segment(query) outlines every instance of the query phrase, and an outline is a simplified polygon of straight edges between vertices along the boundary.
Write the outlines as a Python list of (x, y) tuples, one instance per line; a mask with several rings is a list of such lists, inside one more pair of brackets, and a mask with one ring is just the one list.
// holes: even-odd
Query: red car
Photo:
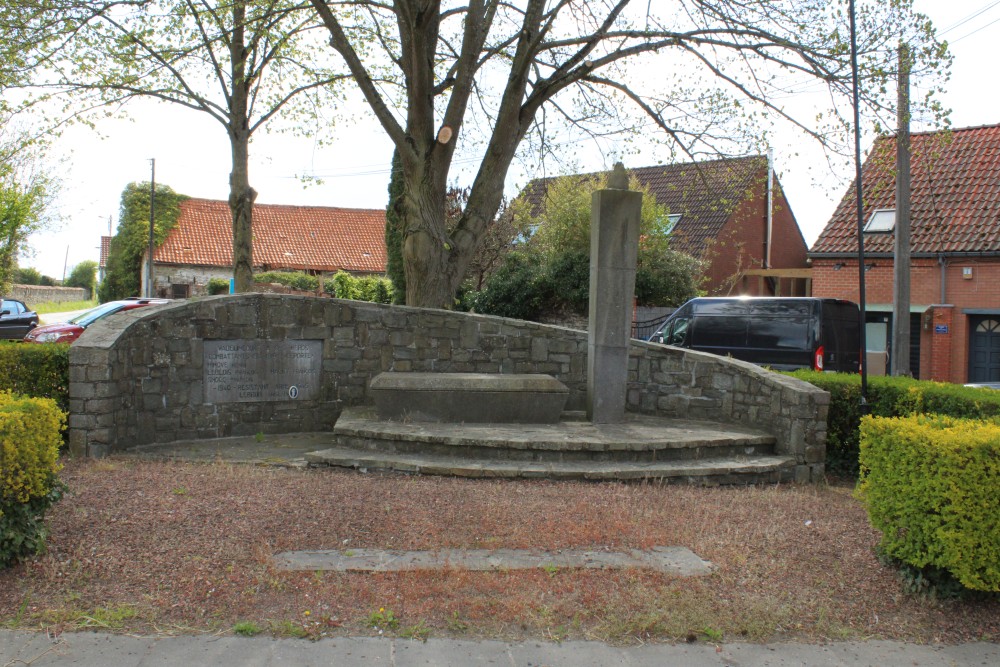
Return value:
[(129, 298), (123, 300), (107, 302), (87, 311), (64, 323), (57, 323), (39, 326), (33, 329), (23, 338), (24, 342), (41, 343), (72, 343), (77, 340), (86, 328), (96, 321), (115, 313), (142, 307), (170, 303), (169, 299), (153, 298)]

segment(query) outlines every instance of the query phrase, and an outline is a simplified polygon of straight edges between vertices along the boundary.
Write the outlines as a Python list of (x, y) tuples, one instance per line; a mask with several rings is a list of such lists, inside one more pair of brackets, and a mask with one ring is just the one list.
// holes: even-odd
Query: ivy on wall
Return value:
[[(98, 290), (99, 301), (104, 302), (134, 296), (140, 296), (142, 265), (143, 256), (148, 247), (150, 208), (150, 182), (138, 182), (127, 185), (122, 194), (118, 228), (111, 240), (105, 277)], [(156, 246), (161, 245), (169, 233), (176, 225), (180, 211), (180, 203), (189, 197), (177, 193), (169, 186), (158, 184), (155, 191), (154, 232), (154, 242)]]

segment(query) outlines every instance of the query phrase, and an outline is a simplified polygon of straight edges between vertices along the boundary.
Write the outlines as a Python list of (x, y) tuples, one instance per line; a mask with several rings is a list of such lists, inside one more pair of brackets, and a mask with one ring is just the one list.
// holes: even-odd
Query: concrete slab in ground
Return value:
[(287, 434), (265, 434), (201, 440), (194, 440), (138, 446), (115, 454), (131, 458), (204, 462), (223, 462), (296, 467), (307, 467), (305, 455), (318, 449), (328, 448), (334, 444), (334, 435), (328, 432), (306, 432)]
[(702, 559), (685, 547), (655, 547), (648, 550), (631, 550), (624, 552), (581, 550), (577, 549), (552, 551), (506, 549), (444, 549), (429, 551), (408, 551), (365, 549), (282, 552), (274, 557), (275, 567), (284, 570), (377, 572), (452, 568), (476, 571), (491, 571), (546, 568), (569, 569), (579, 568), (592, 569), (646, 568), (682, 576), (695, 576), (709, 574), (713, 568), (711, 563)]

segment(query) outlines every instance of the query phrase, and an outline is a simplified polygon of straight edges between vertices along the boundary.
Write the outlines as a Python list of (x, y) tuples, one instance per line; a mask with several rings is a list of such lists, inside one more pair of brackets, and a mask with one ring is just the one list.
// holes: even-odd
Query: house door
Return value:
[(1000, 318), (992, 316), (970, 317), (969, 371), (968, 382), (1000, 382)]

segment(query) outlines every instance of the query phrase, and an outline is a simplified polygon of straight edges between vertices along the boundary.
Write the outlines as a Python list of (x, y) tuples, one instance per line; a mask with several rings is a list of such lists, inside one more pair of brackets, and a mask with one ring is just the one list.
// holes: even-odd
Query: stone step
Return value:
[(726, 458), (760, 457), (774, 454), (775, 439), (772, 435), (741, 426), (702, 421), (669, 419), (644, 415), (630, 414), (624, 423), (595, 425), (581, 420), (567, 419), (555, 424), (453, 424), (378, 420), (369, 408), (349, 408), (342, 413), (334, 428), (336, 446), (354, 451), (401, 457), (450, 456), (481, 462), (503, 461), (510, 463), (632, 463), (641, 464)]
[(588, 462), (584, 461), (546, 462), (471, 459), (458, 456), (409, 454), (368, 451), (339, 446), (306, 454), (306, 460), (312, 465), (324, 465), (352, 468), (365, 471), (378, 470), (475, 478), (540, 478), (570, 480), (621, 480), (625, 481), (656, 480), (706, 485), (729, 484), (776, 483), (792, 480), (795, 462), (791, 457), (774, 456), (719, 457), (702, 459), (653, 462)]

